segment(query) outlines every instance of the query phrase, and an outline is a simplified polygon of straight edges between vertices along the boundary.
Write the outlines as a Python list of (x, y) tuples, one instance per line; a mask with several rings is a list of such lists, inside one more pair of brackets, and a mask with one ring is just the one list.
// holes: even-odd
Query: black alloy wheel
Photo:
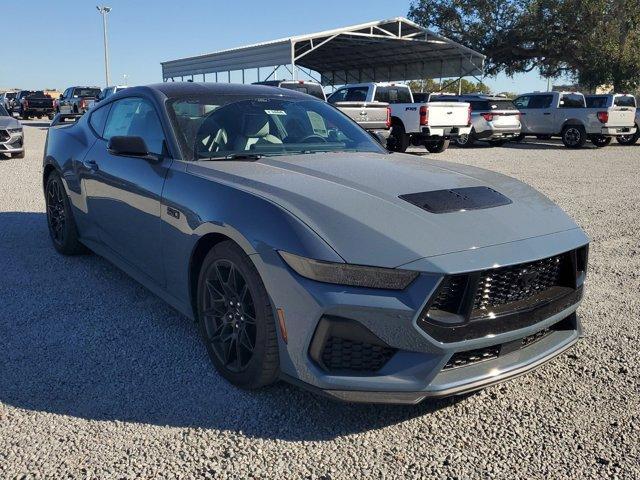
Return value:
[(590, 139), (592, 144), (597, 147), (600, 148), (608, 146), (611, 143), (612, 139), (611, 137), (607, 137), (602, 135), (593, 135)]
[(214, 262), (211, 270), (205, 279), (206, 291), (204, 296), (203, 315), (208, 339), (219, 362), (226, 368), (235, 373), (243, 371), (246, 367), (254, 352), (256, 340), (256, 315), (254, 303), (246, 281), (235, 265), (230, 260), (222, 259)]
[(562, 140), (564, 145), (568, 148), (576, 149), (583, 147), (587, 140), (586, 135), (585, 129), (580, 125), (568, 125), (563, 129), (562, 136)]
[(65, 189), (61, 179), (57, 172), (52, 172), (48, 177), (46, 181), (45, 192), (45, 197), (48, 229), (55, 249), (60, 253), (67, 255), (74, 255), (85, 253), (86, 249), (82, 243), (80, 243), (77, 230)]
[(221, 375), (233, 384), (248, 389), (258, 388), (276, 381), (279, 368), (279, 348), (273, 312), (267, 292), (253, 263), (245, 253), (231, 241), (225, 241), (215, 246), (204, 259), (198, 283), (198, 317), (201, 333), (211, 360)]

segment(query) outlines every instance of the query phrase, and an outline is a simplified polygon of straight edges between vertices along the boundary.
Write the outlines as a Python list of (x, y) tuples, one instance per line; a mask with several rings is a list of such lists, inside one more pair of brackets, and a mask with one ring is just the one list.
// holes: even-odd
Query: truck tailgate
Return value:
[(428, 108), (428, 125), (432, 127), (446, 127), (448, 126), (461, 127), (469, 125), (469, 103), (461, 102), (431, 102), (426, 104)]
[(333, 104), (344, 113), (364, 128), (371, 130), (376, 129), (376, 130), (389, 128), (387, 122), (387, 116), (388, 104), (380, 102), (338, 102)]
[(633, 127), (635, 123), (635, 109), (631, 107), (617, 107), (611, 107), (607, 110), (609, 114), (608, 122), (604, 126), (617, 127)]

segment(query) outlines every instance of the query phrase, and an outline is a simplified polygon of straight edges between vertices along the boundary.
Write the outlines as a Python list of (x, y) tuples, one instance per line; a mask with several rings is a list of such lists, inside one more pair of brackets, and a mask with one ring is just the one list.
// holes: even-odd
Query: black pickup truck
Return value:
[(51, 118), (53, 118), (54, 112), (53, 99), (42, 91), (21, 90), (16, 95), (11, 114), (18, 113), (19, 117), (23, 119), (28, 119), (31, 117), (36, 117), (40, 118), (44, 116)]

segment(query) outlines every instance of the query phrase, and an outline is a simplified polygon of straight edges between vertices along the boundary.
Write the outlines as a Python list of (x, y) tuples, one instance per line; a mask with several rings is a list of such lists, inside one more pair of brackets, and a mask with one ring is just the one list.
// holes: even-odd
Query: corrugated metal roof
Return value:
[(358, 81), (391, 81), (481, 74), (485, 57), (481, 54), (426, 29), (401, 16), (394, 19), (372, 22), (309, 34), (301, 35), (184, 58), (162, 62), (163, 79), (202, 74), (295, 64), (320, 73), (324, 84), (337, 84)]

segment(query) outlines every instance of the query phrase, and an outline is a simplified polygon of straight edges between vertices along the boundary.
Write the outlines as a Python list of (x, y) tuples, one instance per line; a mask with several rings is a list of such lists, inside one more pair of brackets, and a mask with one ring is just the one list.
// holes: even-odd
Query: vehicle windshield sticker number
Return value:
[(265, 113), (269, 115), (287, 116), (285, 115), (287, 115), (285, 111), (281, 110), (265, 110)]

